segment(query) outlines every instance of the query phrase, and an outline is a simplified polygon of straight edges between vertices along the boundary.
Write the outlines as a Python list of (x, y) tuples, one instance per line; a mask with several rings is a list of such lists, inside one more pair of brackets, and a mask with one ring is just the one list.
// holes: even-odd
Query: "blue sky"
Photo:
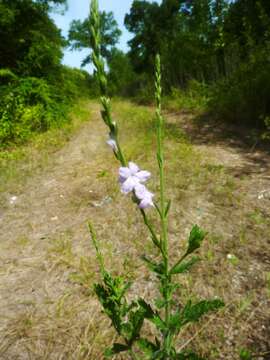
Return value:
[[(127, 41), (131, 38), (131, 34), (125, 29), (124, 24), (124, 20), (125, 14), (129, 12), (133, 0), (99, 0), (99, 5), (101, 10), (110, 11), (114, 12), (114, 16), (117, 21), (119, 26), (122, 31), (122, 36), (118, 45), (122, 50), (126, 51), (128, 50)], [(89, 10), (89, 6), (90, 0), (68, 0), (68, 10), (62, 15), (59, 13), (53, 13), (52, 17), (59, 28), (61, 28), (63, 36), (67, 36), (69, 27), (69, 25), (73, 19), (84, 19), (88, 16)], [(89, 53), (89, 50), (75, 51), (71, 52), (68, 48), (65, 52), (63, 62), (65, 64), (74, 67), (80, 67), (81, 62), (84, 57)], [(160, 0), (155, 1), (160, 2)], [(89, 66), (88, 69), (87, 70), (90, 70)]]

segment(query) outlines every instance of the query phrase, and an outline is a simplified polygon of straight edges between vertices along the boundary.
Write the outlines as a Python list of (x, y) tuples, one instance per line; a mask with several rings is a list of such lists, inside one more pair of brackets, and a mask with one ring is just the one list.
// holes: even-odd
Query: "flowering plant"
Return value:
[[(104, 63), (100, 51), (100, 41), (98, 1), (92, 0), (90, 22), (92, 37), (92, 57), (101, 91), (102, 117), (109, 130), (109, 139), (107, 143), (112, 149), (115, 156), (120, 162), (119, 175), (119, 183), (123, 194), (132, 194), (132, 200), (137, 204), (145, 225), (150, 233), (152, 241), (159, 254), (159, 261), (155, 261), (145, 255), (143, 259), (148, 269), (156, 275), (160, 295), (153, 303), (149, 304), (142, 298), (138, 298), (129, 303), (126, 298), (126, 294), (131, 285), (120, 276), (113, 276), (106, 270), (103, 257), (99, 249), (95, 231), (90, 223), (89, 228), (97, 254), (97, 258), (99, 262), (102, 280), (101, 284), (95, 284), (95, 291), (104, 310), (122, 341), (118, 343), (114, 343), (112, 347), (105, 351), (105, 356), (110, 357), (123, 352), (127, 352), (131, 359), (189, 359), (198, 360), (203, 358), (184, 348), (176, 349), (175, 342), (181, 331), (187, 324), (198, 321), (207, 312), (216, 310), (225, 305), (221, 300), (204, 300), (197, 302), (188, 301), (184, 306), (175, 301), (174, 295), (179, 286), (174, 280), (175, 275), (188, 272), (194, 264), (198, 261), (198, 257), (189, 256), (199, 248), (206, 235), (197, 225), (193, 226), (188, 239), (186, 251), (173, 265), (170, 261), (168, 235), (168, 220), (171, 202), (166, 200), (165, 194), (163, 141), (164, 137), (164, 120), (161, 109), (161, 69), (159, 56), (156, 57), (155, 82), (157, 137), (157, 158), (159, 169), (159, 179), (160, 203), (155, 203), (153, 199), (154, 195), (144, 185), (151, 175), (148, 171), (142, 170), (135, 163), (126, 161), (118, 139), (119, 130), (116, 122), (112, 120), (110, 99), (107, 95), (107, 80)], [(151, 322), (156, 328), (156, 336), (154, 341), (145, 337), (142, 330), (145, 321)], [(154, 228), (147, 215), (147, 208), (154, 208), (160, 221), (160, 227), (159, 232)]]

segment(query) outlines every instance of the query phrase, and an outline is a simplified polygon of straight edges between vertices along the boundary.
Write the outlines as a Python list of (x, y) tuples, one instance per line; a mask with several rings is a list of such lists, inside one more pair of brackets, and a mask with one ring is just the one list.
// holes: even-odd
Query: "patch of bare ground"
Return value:
[[(119, 193), (117, 181), (117, 164), (105, 143), (106, 132), (98, 113), (98, 106), (92, 105), (92, 120), (83, 125), (64, 147), (52, 155), (45, 169), (30, 177), (15, 199), (9, 191), (2, 195), (3, 206), (0, 212), (0, 307), (1, 359), (103, 359), (103, 351), (114, 339), (115, 335), (101, 309), (92, 290), (93, 283), (98, 280), (97, 264), (87, 229), (88, 219), (94, 224), (109, 269), (135, 280), (130, 293), (131, 297), (141, 295), (150, 301), (155, 291), (155, 281), (142, 264), (140, 257), (145, 251), (155, 254), (138, 212), (130, 200)], [(209, 232), (201, 252), (202, 260), (190, 274), (178, 279), (182, 285), (179, 297), (183, 303), (190, 294), (194, 298), (222, 297), (226, 304), (225, 309), (204, 319), (201, 323), (190, 327), (178, 338), (178, 347), (194, 347), (208, 359), (239, 359), (240, 348), (248, 348), (260, 359), (270, 359), (270, 337), (270, 278), (269, 229), (270, 178), (268, 153), (252, 150), (237, 140), (237, 146), (227, 138), (215, 135), (211, 128), (196, 126), (190, 114), (168, 115), (166, 150), (168, 194), (173, 203), (170, 224), (171, 255), (176, 258), (183, 249), (192, 224), (197, 223)], [(153, 172), (152, 191), (157, 190), (152, 110), (118, 101), (114, 106), (123, 133), (122, 140), (128, 156)], [(145, 331), (151, 333), (152, 329), (145, 326)]]

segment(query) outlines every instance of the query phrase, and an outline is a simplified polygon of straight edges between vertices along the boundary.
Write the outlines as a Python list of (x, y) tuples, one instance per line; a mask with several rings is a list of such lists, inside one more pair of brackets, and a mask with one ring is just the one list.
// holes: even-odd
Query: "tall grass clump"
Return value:
[[(124, 152), (119, 141), (119, 129), (116, 122), (112, 119), (111, 102), (108, 96), (108, 86), (105, 65), (100, 53), (100, 22), (97, 0), (92, 0), (91, 5), (90, 23), (92, 35), (92, 57), (101, 91), (102, 117), (109, 130), (109, 138), (108, 143), (120, 165), (119, 172), (119, 181), (122, 193), (130, 195), (132, 200), (142, 215), (142, 219), (150, 234), (154, 246), (158, 254), (158, 260), (153, 260), (151, 254), (141, 257), (149, 271), (155, 274), (159, 296), (148, 304), (144, 298), (139, 296), (131, 301), (127, 301), (127, 293), (132, 285), (122, 276), (114, 276), (106, 268), (106, 264), (101, 252), (93, 226), (89, 223), (89, 229), (96, 251), (101, 273), (101, 283), (95, 284), (94, 289), (106, 315), (110, 318), (113, 327), (121, 340), (114, 343), (112, 347), (105, 350), (106, 357), (112, 357), (119, 353), (127, 352), (125, 358), (138, 359), (202, 359), (198, 354), (184, 346), (177, 348), (176, 340), (188, 324), (196, 322), (204, 315), (211, 311), (215, 311), (224, 306), (220, 299), (195, 301), (190, 298), (184, 304), (177, 299), (176, 294), (181, 289), (175, 278), (180, 274), (187, 273), (198, 260), (198, 256), (193, 255), (200, 247), (205, 237), (206, 233), (195, 224), (191, 230), (187, 242), (186, 249), (177, 261), (172, 264), (168, 231), (168, 221), (172, 203), (166, 198), (166, 176), (171, 176), (165, 172), (164, 142), (164, 119), (162, 115), (161, 98), (162, 93), (161, 84), (161, 69), (159, 56), (156, 57), (155, 80), (157, 155), (157, 162), (159, 170), (159, 202), (154, 201), (155, 195), (149, 191), (145, 184), (151, 175), (148, 171), (141, 170), (138, 165), (126, 159)], [(150, 338), (144, 334), (143, 326), (145, 322), (149, 322), (155, 327), (155, 336)], [(155, 211), (159, 225), (159, 229), (149, 220), (148, 211)]]

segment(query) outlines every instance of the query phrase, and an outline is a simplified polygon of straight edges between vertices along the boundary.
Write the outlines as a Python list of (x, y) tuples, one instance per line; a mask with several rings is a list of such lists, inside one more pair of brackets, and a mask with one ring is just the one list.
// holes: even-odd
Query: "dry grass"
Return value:
[[(2, 230), (0, 246), (1, 252), (0, 274), (1, 278), (1, 328), (0, 359), (102, 359), (103, 350), (114, 340), (114, 334), (93, 293), (92, 286), (98, 279), (98, 269), (86, 226), (88, 219), (94, 224), (108, 266), (114, 273), (124, 273), (130, 279), (135, 281), (130, 293), (130, 297), (140, 294), (149, 300), (155, 291), (155, 283), (138, 257), (145, 252), (154, 252), (150, 240), (132, 203), (118, 192), (117, 175), (117, 164), (105, 144), (106, 130), (98, 117), (97, 106), (91, 103), (93, 121), (82, 126), (65, 146), (52, 154), (52, 158), (40, 171), (34, 170), (28, 175), (16, 194), (18, 198), (15, 204), (9, 204), (10, 191), (9, 184), (5, 185), (0, 221)], [(170, 224), (170, 243), (172, 256), (176, 257), (185, 245), (185, 240), (192, 224), (197, 223), (209, 232), (201, 252), (202, 260), (189, 275), (179, 278), (182, 286), (179, 298), (182, 303), (190, 296), (194, 298), (222, 297), (226, 303), (226, 308), (220, 312), (207, 318), (196, 326), (189, 327), (178, 340), (178, 346), (194, 347), (208, 359), (239, 359), (239, 349), (248, 348), (263, 359), (269, 359), (270, 343), (269, 323), (270, 315), (269, 198), (258, 199), (258, 194), (269, 186), (269, 167), (262, 172), (256, 171), (239, 176), (239, 170), (249, 165), (244, 152), (225, 143), (208, 142), (201, 144), (197, 141), (193, 144), (193, 135), (185, 128), (188, 121), (190, 125), (192, 118), (178, 115), (168, 118), (166, 149), (166, 158), (168, 194), (173, 203)], [(124, 148), (129, 157), (154, 173), (150, 186), (153, 191), (157, 191), (155, 155), (155, 134), (152, 109), (135, 106), (127, 102), (118, 102), (114, 104), (120, 124)], [(228, 254), (234, 255), (228, 260)], [(145, 328), (148, 333), (152, 328)]]

